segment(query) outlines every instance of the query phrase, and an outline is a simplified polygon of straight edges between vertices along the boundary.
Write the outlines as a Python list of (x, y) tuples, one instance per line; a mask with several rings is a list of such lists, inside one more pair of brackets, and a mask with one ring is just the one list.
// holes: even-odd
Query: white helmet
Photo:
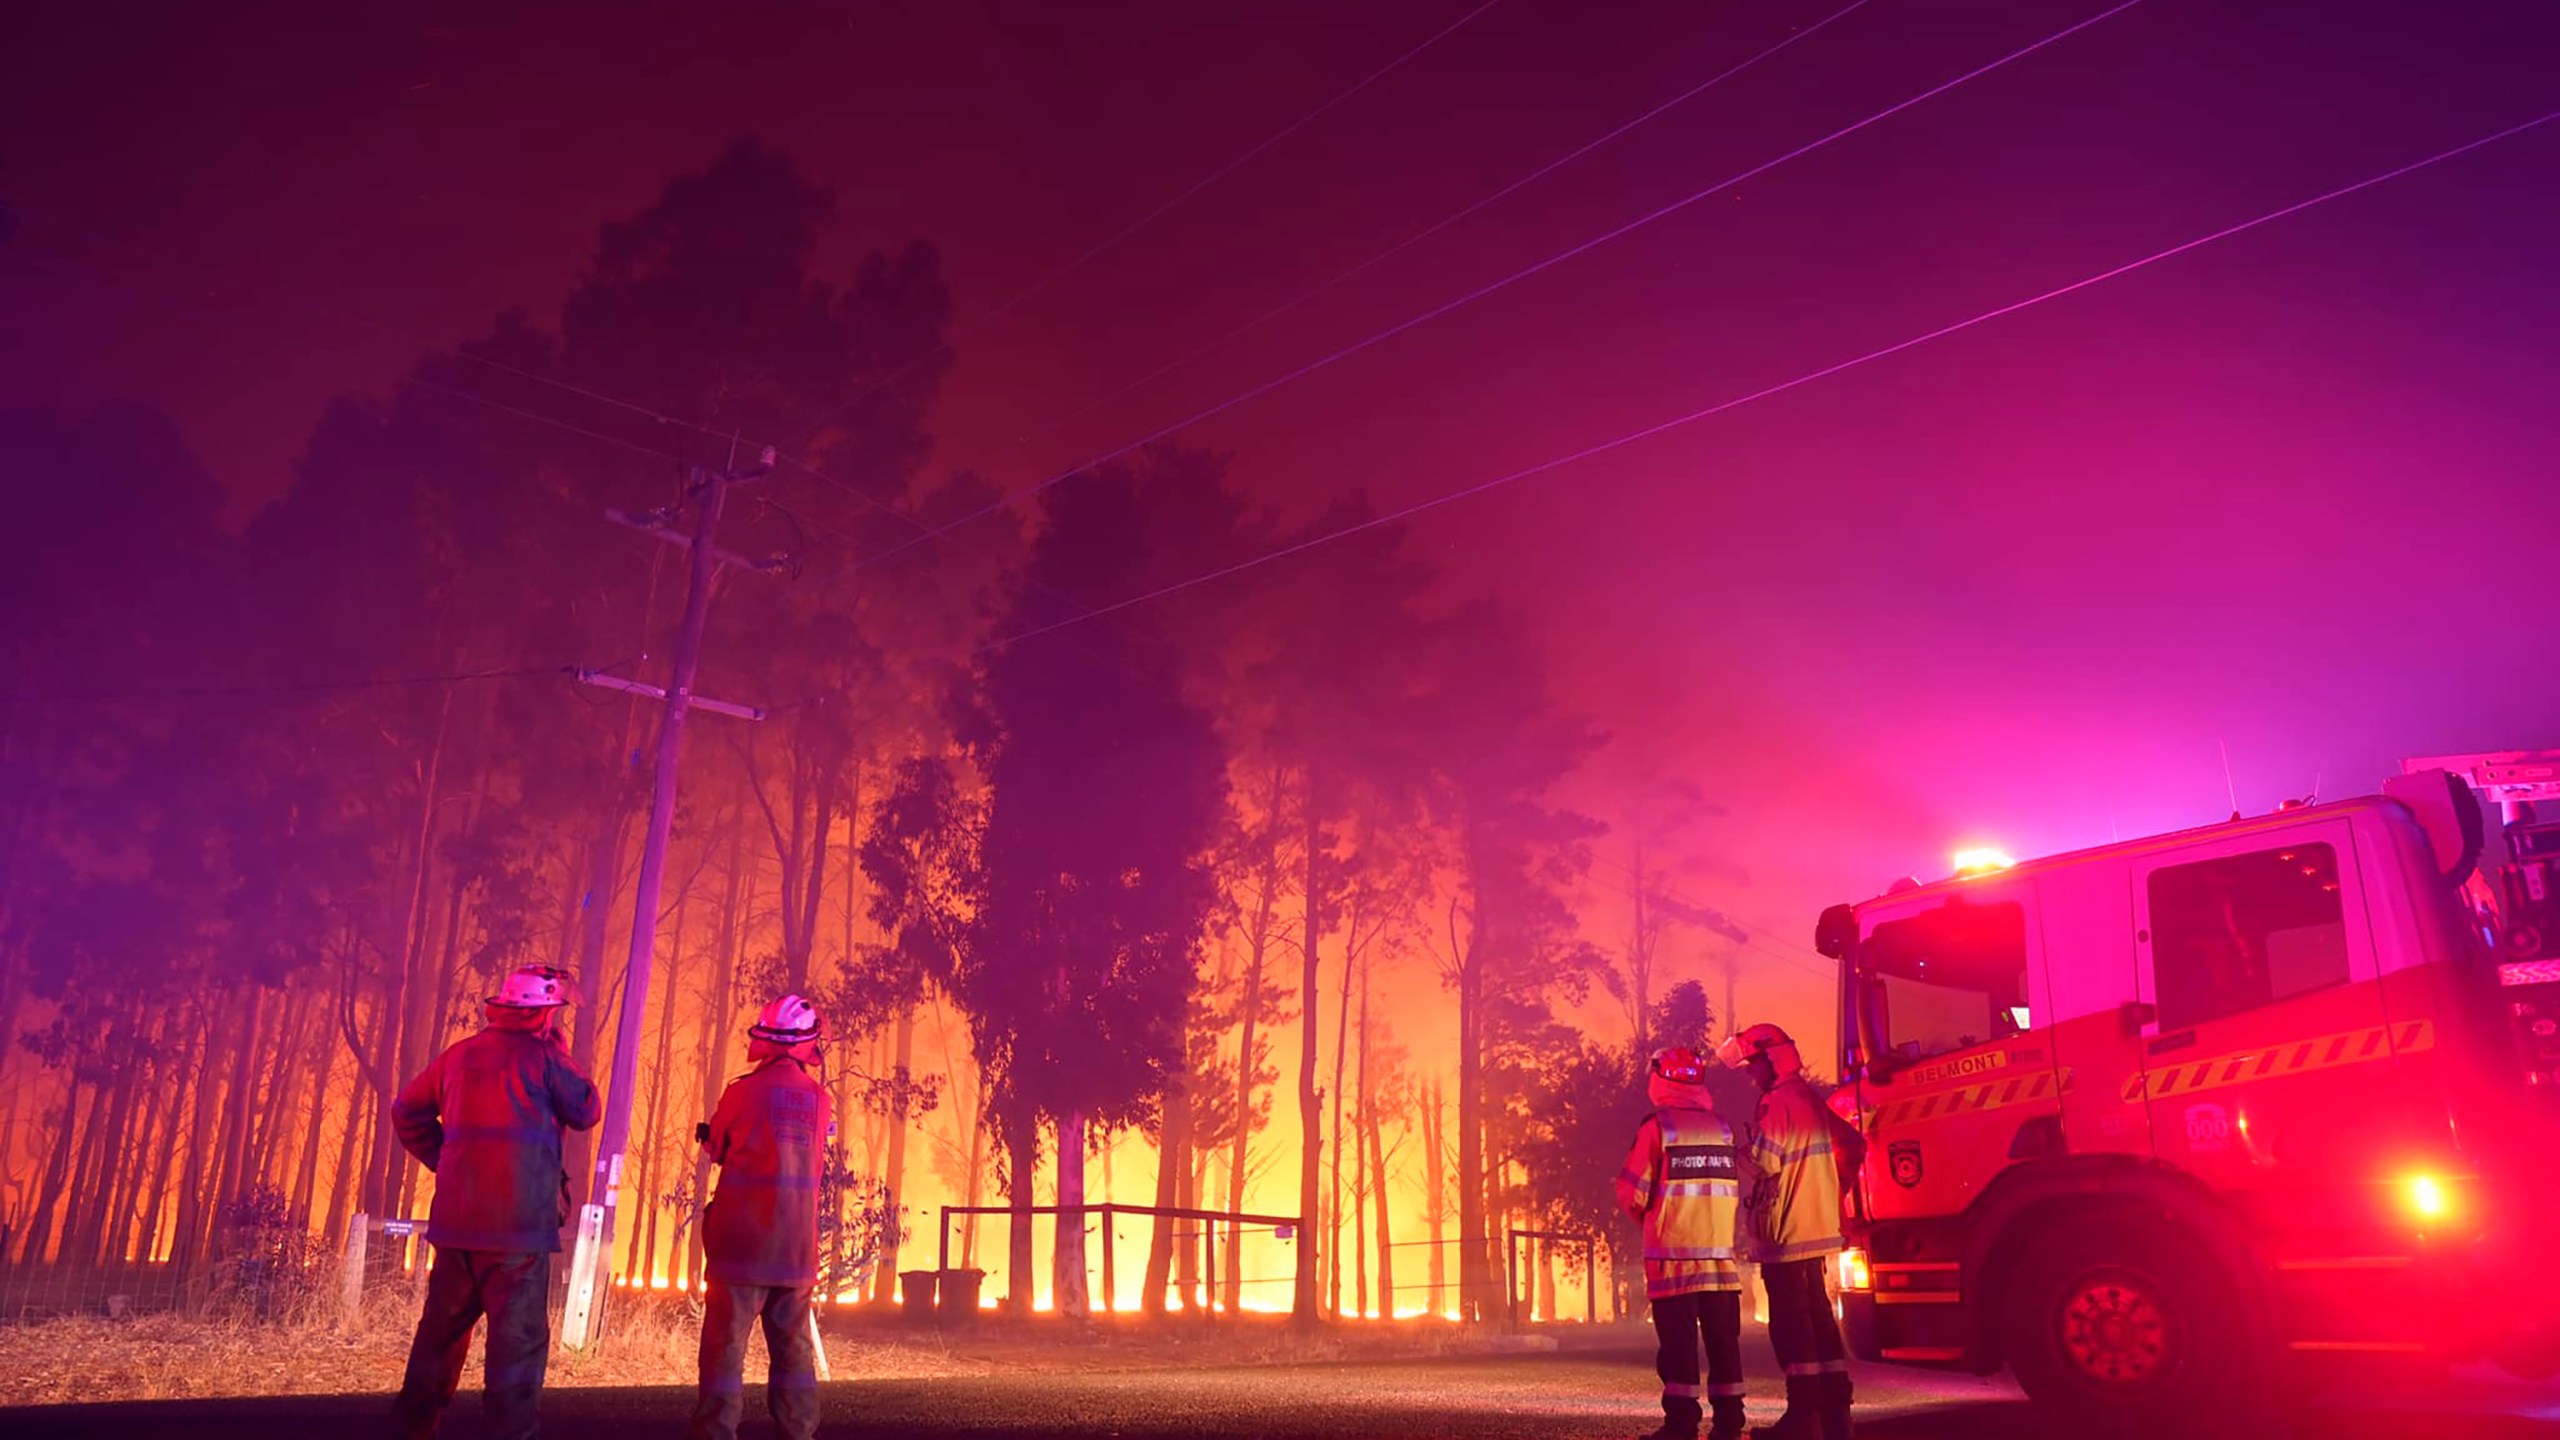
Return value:
[(517, 967), (504, 977), (497, 993), (485, 998), (488, 1004), (521, 1009), (546, 1009), (562, 1007), (570, 1003), (570, 971), (546, 965), (526, 965)]
[(811, 1002), (797, 994), (787, 994), (765, 1005), (749, 1032), (752, 1038), (786, 1046), (794, 1046), (817, 1040), (822, 1028), (819, 1013)]
[(1747, 1028), (1728, 1038), (1717, 1047), (1718, 1058), (1730, 1068), (1743, 1069), (1754, 1059), (1764, 1058), (1769, 1061), (1775, 1080), (1782, 1081), (1799, 1075), (1803, 1068), (1800, 1052), (1795, 1042), (1781, 1027), (1764, 1022)]

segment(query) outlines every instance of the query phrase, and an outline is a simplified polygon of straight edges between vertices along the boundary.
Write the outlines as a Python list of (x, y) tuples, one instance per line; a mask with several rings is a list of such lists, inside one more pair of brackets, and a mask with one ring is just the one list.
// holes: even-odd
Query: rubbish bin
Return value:
[(934, 1322), (938, 1272), (929, 1270), (899, 1272), (902, 1315), (906, 1324), (926, 1328)]
[(976, 1269), (954, 1269), (940, 1272), (939, 1319), (946, 1328), (967, 1328), (976, 1325), (979, 1313), (979, 1298), (985, 1271)]

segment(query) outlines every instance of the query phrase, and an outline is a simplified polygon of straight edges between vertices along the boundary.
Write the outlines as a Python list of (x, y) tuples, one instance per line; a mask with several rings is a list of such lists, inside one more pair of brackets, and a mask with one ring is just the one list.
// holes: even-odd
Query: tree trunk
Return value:
[[(745, 845), (746, 825), (743, 815), (730, 817), (728, 871), (726, 875), (701, 1039), (702, 1062), (699, 1118), (706, 1120), (714, 1113), (724, 1086), (720, 1058), (732, 1026), (737, 963), (755, 893)], [(701, 1223), (702, 1206), (707, 1203), (713, 1181), (713, 1163), (696, 1148), (691, 1200), (694, 1207), (687, 1256), (687, 1279), (704, 1274)]]
[(1006, 1116), (1009, 1206), (1006, 1312), (1017, 1318), (1029, 1318), (1036, 1311), (1036, 1280), (1032, 1207), (1035, 1202), (1037, 1151), (1036, 1118), (1026, 1112)]
[(1383, 1321), (1395, 1319), (1388, 1277), (1386, 1175), (1378, 1139), (1381, 1126), (1370, 1064), (1370, 1052), (1373, 1035), (1371, 1008), (1374, 957), (1363, 957), (1359, 962), (1359, 1015), (1356, 1034), (1358, 1057), (1355, 1083), (1358, 1095), (1354, 1112), (1359, 1132), (1355, 1139), (1354, 1170), (1366, 1177), (1359, 1188), (1362, 1203), (1354, 1221), (1353, 1242), (1363, 1257), (1359, 1275), (1359, 1300), (1361, 1313), (1368, 1314), (1365, 1230), (1367, 1201), (1374, 1196), (1377, 1210), (1378, 1259), (1381, 1300), (1378, 1315)]
[(985, 1201), (984, 1179), (986, 1159), (987, 1125), (982, 1121), (969, 1126), (964, 1205), (971, 1208), (963, 1223), (961, 1269), (975, 1268), (975, 1253), (981, 1216), (974, 1209)]
[(404, 1156), (392, 1126), (392, 1098), (414, 1069), (408, 1060), (417, 1043), (407, 1029), (408, 1012), (414, 1005), (414, 982), (427, 888), (433, 860), (433, 838), (444, 756), (456, 686), (445, 686), (429, 750), (420, 771), (419, 807), (411, 852), (405, 912), (400, 931), (403, 949), (389, 979), (385, 1003), (397, 1020), (379, 1062), (384, 1071), (364, 1201), (371, 1213), (381, 1214), (397, 1188)]
[[(1154, 1206), (1160, 1211), (1185, 1207), (1182, 1182), (1190, 1166), (1190, 1075), (1178, 1069), (1168, 1075), (1160, 1128)], [(1187, 1223), (1160, 1213), (1152, 1218), (1141, 1305), (1142, 1313), (1158, 1317), (1166, 1313), (1168, 1288), (1173, 1278), (1177, 1234)]]
[(122, 1184), (122, 1153), (134, 1096), (142, 1072), (132, 1020), (120, 1021), (109, 1040), (109, 1053), (117, 1057), (114, 1080), (100, 1093), (71, 1188), (62, 1250), (66, 1260), (92, 1266), (99, 1263), (108, 1216)]
[(632, 1276), (634, 1285), (647, 1285), (655, 1278), (658, 1249), (659, 1217), (664, 1208), (660, 1182), (664, 1175), (666, 1102), (672, 1084), (673, 1038), (676, 996), (680, 986), (691, 884), (677, 900), (666, 966), (646, 1127), (647, 1149), (642, 1158), (640, 1196), (646, 1215), (644, 1224), (634, 1227), (637, 1253), (626, 1258), (624, 1273)]
[(800, 900), (803, 910), (798, 943), (790, 947), (787, 956), (789, 970), (788, 990), (804, 994), (808, 988), (823, 893), (828, 843), (833, 821), (834, 782), (831, 774), (821, 776), (816, 787), (815, 812), (807, 863), (807, 878)]
[[(1213, 1243), (1214, 1225), (1198, 1220), (1191, 1222), (1177, 1260), (1185, 1310), (1205, 1318), (1214, 1307), (1216, 1280), (1214, 1257), (1206, 1248)], [(1209, 1192), (1208, 1175), (1214, 1156), (1208, 1148), (1193, 1145), (1190, 1155), (1191, 1163), (1183, 1175), (1183, 1207), (1196, 1210), (1204, 1207)]]
[[(256, 1084), (255, 1062), (266, 1026), (266, 987), (253, 983), (248, 986), (242, 1037), (225, 1103), (219, 1147), (220, 1164), (215, 1221), (208, 1238), (218, 1241), (229, 1230), (229, 1210), (245, 1193), (248, 1136)], [(191, 1258), (201, 1258), (202, 1249), (191, 1252)]]
[(1469, 837), (1469, 893), (1476, 910), (1458, 962), (1459, 1035), (1457, 1121), (1461, 1318), (1468, 1323), (1482, 1323), (1496, 1306), (1495, 1281), (1489, 1263), (1483, 1135), (1484, 972), (1494, 931), (1490, 877), (1494, 871), (1478, 837)]
[(1082, 1112), (1071, 1110), (1057, 1122), (1058, 1210), (1053, 1254), (1055, 1274), (1053, 1289), (1057, 1311), (1067, 1318), (1081, 1320), (1089, 1316), (1085, 1236), (1085, 1179), (1086, 1121)]
[(370, 1107), (376, 1103), (376, 1092), (372, 1087), (362, 1084), (360, 1075), (353, 1085), (345, 1125), (341, 1131), (337, 1161), (333, 1176), (325, 1234), (333, 1245), (344, 1241), (351, 1218), (351, 1201), (354, 1195), (356, 1172), (356, 1140), (371, 1127)]
[(141, 1263), (151, 1261), (158, 1253), (159, 1235), (183, 1111), (174, 1101), (192, 1087), (203, 1046), (200, 1021), (192, 1004), (174, 1020), (172, 1062), (161, 1071), (169, 1087), (153, 1110), (144, 1140), (150, 1165), (130, 1235), (114, 1243), (113, 1252)]
[(22, 1263), (41, 1264), (50, 1257), (49, 1241), (54, 1225), (55, 1211), (68, 1180), (78, 1127), (79, 1105), (83, 1088), (73, 1073), (67, 1071), (61, 1121), (39, 1185), (37, 1200), (28, 1222), (21, 1250)]
[(251, 1188), (271, 1185), (281, 1193), (285, 1188), (276, 1170), (283, 1139), (297, 1113), (301, 1079), (310, 1068), (302, 1062), (314, 1019), (324, 1018), (309, 1007), (289, 1006), (277, 1029), (274, 1050), (262, 1101), (249, 1174)]
[[(1280, 876), (1278, 843), (1273, 839), (1264, 857), (1254, 914), (1248, 928), (1245, 991), (1241, 1008), (1236, 1112), (1228, 1162), (1228, 1208), (1231, 1218), (1243, 1214), (1248, 1153), (1256, 1082), (1257, 1033), (1265, 996), (1265, 978)], [(1232, 1312), (1241, 1302), (1241, 1220), (1230, 1218), (1227, 1238), (1225, 1264), (1226, 1307)], [(1272, 803), (1276, 810), (1282, 789), (1276, 776), (1272, 788)], [(1276, 813), (1269, 825), (1276, 831)]]
[(1425, 1212), (1429, 1232), (1428, 1299), (1430, 1313), (1435, 1317), (1448, 1313), (1446, 1249), (1447, 1200), (1445, 1102), (1439, 1083), (1435, 1080), (1427, 1088), (1420, 1112), (1426, 1155), (1427, 1186)]
[(1378, 1313), (1382, 1319), (1393, 1320), (1396, 1314), (1389, 1178), (1386, 1154), (1382, 1139), (1383, 1121), (1373, 1113), (1367, 1135), (1373, 1184), (1378, 1288)]
[(206, 1213), (219, 1178), (216, 1121), (223, 1107), (224, 1089), (217, 1083), (222, 1051), (215, 1041), (225, 1030), (222, 1018), (230, 1010), (227, 1005), (208, 1006), (206, 1054), (198, 1081), (189, 1100), (193, 1107), (188, 1145), (177, 1184), (180, 1200), (170, 1259), (182, 1275), (191, 1269), (200, 1256), (208, 1227)]
[(1302, 1132), (1299, 1195), (1299, 1241), (1296, 1249), (1292, 1312), (1294, 1322), (1302, 1327), (1314, 1324), (1318, 1306), (1318, 1269), (1320, 1245), (1320, 1173), (1323, 1157), (1321, 1097), (1316, 1081), (1320, 1032), (1320, 953), (1328, 918), (1323, 898), (1325, 840), (1319, 782), (1310, 773), (1303, 797), (1304, 884), (1301, 941), (1301, 1050), (1298, 1080), (1298, 1106)]
[[(1325, 1255), (1329, 1280), (1327, 1308), (1337, 1319), (1342, 1314), (1342, 1234), (1343, 1226), (1345, 1077), (1350, 1048), (1349, 1039), (1353, 971), (1357, 958), (1346, 951), (1338, 1007), (1332, 1094), (1329, 1225), (1326, 1234)], [(1356, 1248), (1360, 1239), (1355, 1229), (1352, 1243)], [(1352, 928), (1352, 939), (1356, 942), (1356, 923)]]
[(308, 1226), (319, 1218), (314, 1212), (320, 1150), (325, 1119), (330, 1109), (330, 1094), (335, 1071), (337, 1044), (327, 1025), (317, 1026), (312, 1095), (297, 1163), (291, 1198), (292, 1213)]
[(894, 1028), (894, 1070), (900, 1085), (892, 1106), (887, 1158), (884, 1175), (885, 1202), (893, 1222), (885, 1239), (873, 1293), (875, 1302), (885, 1299), (887, 1286), (892, 1283), (899, 1267), (907, 1207), (905, 1186), (909, 1132), (913, 1122), (907, 1084), (912, 1079), (914, 1058), (915, 1004), (901, 1007)]

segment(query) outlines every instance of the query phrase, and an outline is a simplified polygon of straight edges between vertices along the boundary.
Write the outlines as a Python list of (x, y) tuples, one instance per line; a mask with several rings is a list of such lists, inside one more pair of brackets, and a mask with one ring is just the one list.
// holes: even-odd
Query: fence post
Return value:
[(1504, 1276), (1506, 1287), (1506, 1314), (1509, 1328), (1520, 1329), (1519, 1278), (1519, 1236), (1516, 1230), (1506, 1232), (1506, 1259)]
[(363, 1212), (356, 1212), (351, 1219), (345, 1241), (341, 1275), (341, 1325), (351, 1327), (355, 1324), (361, 1307), (363, 1274), (366, 1260), (370, 1216)]
[(1102, 1289), (1104, 1309), (1107, 1315), (1116, 1313), (1116, 1291), (1113, 1232), (1115, 1219), (1114, 1207), (1107, 1203), (1098, 1210), (1101, 1216), (1101, 1239)]
[(1601, 1237), (1595, 1234), (1586, 1242), (1585, 1261), (1586, 1324), (1596, 1325), (1596, 1275), (1597, 1271), (1596, 1258)]
[(939, 1251), (937, 1268), (939, 1272), (948, 1272), (950, 1268), (951, 1210), (948, 1206), (939, 1208)]

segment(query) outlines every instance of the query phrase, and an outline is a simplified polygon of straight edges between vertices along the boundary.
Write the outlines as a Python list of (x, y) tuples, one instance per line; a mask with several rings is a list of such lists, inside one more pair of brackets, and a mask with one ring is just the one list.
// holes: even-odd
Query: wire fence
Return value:
[(216, 1233), (210, 1255), (191, 1264), (164, 1259), (104, 1262), (0, 1263), (0, 1324), (23, 1324), (70, 1317), (101, 1317), (118, 1320), (170, 1314), (276, 1324), (336, 1321), (354, 1314), (371, 1297), (389, 1290), (415, 1291), (423, 1285), (428, 1257), (420, 1221), (372, 1219), (360, 1214), (351, 1221), (346, 1242), (332, 1247), (320, 1233), (285, 1224), (237, 1223)]

